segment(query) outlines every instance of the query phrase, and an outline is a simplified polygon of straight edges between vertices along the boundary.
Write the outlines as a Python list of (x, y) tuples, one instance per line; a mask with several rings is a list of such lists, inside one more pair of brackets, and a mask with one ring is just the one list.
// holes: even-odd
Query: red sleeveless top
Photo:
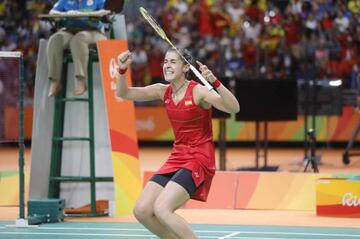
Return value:
[(170, 84), (164, 95), (164, 100), (169, 120), (171, 122), (175, 138), (172, 151), (168, 159), (162, 167), (157, 172), (157, 174), (163, 174), (173, 172), (185, 167), (190, 170), (197, 189), (191, 198), (197, 200), (206, 201), (210, 188), (212, 179), (215, 173), (215, 156), (212, 131), (211, 113), (211, 109), (204, 109), (196, 105), (193, 96), (193, 89), (198, 83), (194, 81), (190, 81), (183, 99), (176, 104), (172, 101), (172, 88)]

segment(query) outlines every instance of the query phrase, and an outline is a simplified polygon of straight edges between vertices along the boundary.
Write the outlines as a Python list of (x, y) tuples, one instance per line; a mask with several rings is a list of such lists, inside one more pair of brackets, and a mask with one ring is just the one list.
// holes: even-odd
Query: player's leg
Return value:
[[(178, 239), (165, 225), (161, 224), (154, 214), (154, 203), (164, 187), (160, 185), (162, 184), (166, 185), (170, 178), (164, 178), (162, 182), (158, 183), (153, 181), (149, 181), (146, 185), (143, 191), (138, 199), (134, 209), (134, 215), (141, 224), (142, 224), (153, 233), (161, 238), (172, 239)], [(157, 178), (161, 178), (161, 176)]]
[(82, 95), (86, 90), (86, 82), (85, 78), (87, 70), (88, 63), (89, 57), (89, 45), (96, 44), (97, 41), (106, 39), (105, 35), (97, 31), (82, 31), (75, 34), (70, 43), (70, 48), (72, 53), (74, 65), (75, 77), (77, 82), (75, 88), (73, 92), (74, 95)]
[(69, 47), (69, 41), (73, 35), (71, 33), (64, 31), (58, 31), (51, 36), (48, 41), (47, 46), (47, 50), (48, 72), (48, 77), (50, 81), (50, 86), (48, 96), (54, 96), (58, 94), (61, 89), (61, 83), (60, 85), (62, 67), (63, 61), (63, 53), (64, 49)]
[(195, 185), (191, 175), (191, 171), (184, 169), (180, 169), (172, 178), (157, 198), (155, 203), (154, 211), (156, 216), (162, 224), (166, 225), (169, 228), (180, 238), (189, 239), (193, 239), (198, 238), (192, 230), (189, 224), (181, 217), (175, 213), (175, 210), (179, 208), (183, 205), (189, 200), (191, 195), (195, 192)]

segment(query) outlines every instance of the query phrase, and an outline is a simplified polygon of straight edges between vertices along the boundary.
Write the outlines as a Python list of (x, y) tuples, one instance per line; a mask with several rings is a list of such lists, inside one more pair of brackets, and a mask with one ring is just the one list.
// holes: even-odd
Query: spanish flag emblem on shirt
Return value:
[(193, 105), (192, 104), (192, 100), (186, 100), (185, 102), (185, 106)]

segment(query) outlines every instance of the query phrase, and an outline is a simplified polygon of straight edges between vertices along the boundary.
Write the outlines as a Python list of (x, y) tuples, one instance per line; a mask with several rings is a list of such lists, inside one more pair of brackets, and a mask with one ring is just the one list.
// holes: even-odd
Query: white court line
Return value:
[[(236, 237), (222, 237), (206, 236), (201, 236), (198, 238), (213, 238), (220, 239), (224, 238), (235, 239), (279, 239), (279, 237), (245, 237), (247, 236), (240, 237), (234, 236)], [(284, 237), (280, 238), (281, 239), (298, 239), (296, 238), (282, 238)]]
[[(260, 234), (281, 235), (293, 235), (314, 236), (324, 236), (337, 237), (341, 236), (348, 237), (356, 237), (360, 238), (360, 234), (355, 234), (323, 233), (313, 233), (291, 232), (278, 232), (270, 231), (272, 232), (266, 231), (241, 231), (238, 233), (244, 234), (248, 233), (249, 234)], [(103, 231), (101, 230), (114, 231), (148, 231), (147, 229), (121, 228), (96, 228), (74, 227), (40, 227), (37, 229), (54, 230), (95, 230)], [(235, 233), (233, 232), (235, 231), (225, 230), (195, 230), (195, 232), (208, 233)]]
[(237, 235), (241, 233), (239, 232), (234, 232), (232, 233), (222, 237), (219, 237), (219, 239), (224, 239), (232, 237)]
[(355, 237), (360, 238), (360, 234), (346, 234), (320, 233), (307, 233), (289, 232), (273, 232), (259, 231), (261, 232), (253, 231), (242, 231), (239, 233), (244, 234), (261, 234), (280, 235), (294, 235), (313, 236), (322, 236), (339, 237), (339, 236), (346, 237)]
[[(90, 237), (88, 236), (95, 237), (122, 237), (126, 238), (133, 237), (137, 237), (146, 238), (144, 237), (151, 238), (158, 238), (154, 235), (138, 234), (100, 234), (80, 233), (54, 233), (34, 232), (0, 232), (0, 236), (1, 234), (8, 235), (36, 235), (41, 236), (39, 235), (68, 236), (83, 236)], [(201, 236), (200, 238), (218, 239), (218, 237), (212, 236)], [(245, 239), (255, 239), (252, 237), (245, 237), (247, 238), (242, 238)], [(272, 238), (275, 239), (277, 238)]]
[(145, 231), (147, 232), (149, 230), (140, 228), (139, 229), (133, 228), (95, 228), (77, 227), (40, 227), (37, 229), (46, 230), (92, 230), (105, 231), (103, 230), (110, 231)]
[(150, 237), (155, 238), (155, 236), (154, 235), (138, 234), (100, 234), (82, 233), (55, 233), (37, 232), (0, 232), (0, 234), (4, 234), (23, 235), (53, 235), (72, 236), (94, 236), (101, 237), (99, 236), (108, 237), (120, 237), (118, 236), (127, 237)]
[[(330, 236), (337, 237), (335, 236), (355, 237), (359, 237), (360, 239), (360, 234), (355, 234), (333, 233), (328, 233), (306, 232), (280, 232), (282, 231), (277, 232), (271, 231), (272, 232), (264, 231), (241, 231), (239, 232), (244, 234), (248, 233), (249, 234), (265, 234), (286, 235), (292, 235), (313, 236)], [(140, 229), (132, 228), (122, 228), (100, 227), (96, 228), (90, 227), (40, 227), (37, 229), (52, 230), (82, 230), (105, 231), (103, 230), (112, 231), (149, 231), (146, 229), (138, 228)], [(238, 232), (239, 230), (234, 231), (216, 230), (195, 230), (195, 232), (212, 233), (231, 233)]]
[[(238, 233), (240, 233), (247, 234), (245, 233), (252, 234), (260, 234), (291, 235), (302, 235), (307, 236), (305, 235), (314, 236), (329, 236), (334, 237), (338, 236), (353, 237), (360, 237), (360, 234), (347, 234), (319, 233), (312, 233), (290, 232), (277, 232), (271, 231), (273, 232), (261, 231), (242, 231)], [(77, 227), (40, 227), (37, 229), (48, 230), (92, 230), (96, 231), (97, 230), (101, 231), (105, 230), (110, 231), (148, 231), (147, 229), (143, 229), (139, 228), (140, 229), (128, 228), (97, 228)], [(210, 233), (234, 233), (234, 231), (216, 230), (195, 230), (195, 232)]]
[(288, 238), (280, 237), (282, 238), (276, 237), (248, 237), (244, 236), (246, 237), (231, 237), (231, 239), (298, 239), (296, 238)]
[[(0, 232), (0, 236), (1, 234), (14, 235), (44, 235), (73, 236), (83, 236), (90, 237), (88, 236), (97, 237), (123, 237), (127, 238), (132, 237), (138, 237), (145, 238), (143, 237), (153, 238), (157, 238), (153, 235), (149, 235), (139, 234), (140, 235), (132, 234), (99, 234), (79, 233), (47, 233), (27, 232)], [(232, 237), (232, 239), (280, 239), (277, 237)], [(212, 236), (201, 236), (198, 238), (218, 239), (220, 238), (218, 237)], [(283, 239), (295, 239), (293, 238), (280, 238)], [(219, 237), (221, 238), (226, 238), (224, 237)]]
[[(248, 234), (259, 234), (282, 235), (293, 235), (314, 236), (318, 236), (341, 237), (351, 237), (349, 238), (355, 237), (360, 238), (360, 234), (343, 234), (335, 233), (337, 234), (331, 233), (311, 233), (289, 232), (276, 232), (270, 231), (272, 232), (262, 231), (241, 231), (241, 232), (213, 230), (214, 231), (206, 230), (195, 230), (195, 232), (210, 233), (229, 233)], [(99, 228), (71, 227), (40, 227), (36, 229), (55, 230), (88, 230), (97, 231), (95, 230), (101, 231), (105, 230), (110, 231), (147, 231), (146, 229), (122, 228)], [(122, 234), (96, 234), (99, 235), (108, 236), (119, 235), (124, 235)], [(52, 233), (58, 235), (68, 235), (70, 233)], [(247, 238), (255, 238), (253, 237), (233, 237), (234, 239)], [(88, 234), (79, 233), (75, 235), (89, 235)], [(215, 237), (207, 236), (209, 237), (201, 237), (204, 238), (219, 238)], [(8, 232), (15, 235), (17, 233), (13, 232)], [(0, 232), (0, 234), (8, 233), (6, 232)], [(150, 235), (142, 235), (148, 237)], [(264, 236), (260, 238), (265, 239)], [(5, 229), (4, 227), (0, 229)], [(90, 234), (91, 236), (95, 234)], [(123, 234), (126, 235), (128, 234)]]
[[(145, 237), (150, 238), (154, 238), (156, 237), (152, 235), (138, 234), (100, 234), (80, 233), (59, 233), (31, 232), (0, 232), (0, 236), (1, 234), (14, 235), (47, 235), (76, 236), (85, 236), (90, 237), (88, 236), (95, 237), (127, 237), (125, 238), (134, 237), (139, 237), (143, 238)], [(232, 239), (280, 239), (277, 237), (249, 237), (243, 236), (245, 237), (232, 237)], [(212, 236), (200, 236), (200, 238), (204, 238), (219, 239), (218, 237)], [(293, 238), (280, 238), (283, 239), (295, 239)], [(220, 237), (220, 238), (224, 238), (226, 237)]]

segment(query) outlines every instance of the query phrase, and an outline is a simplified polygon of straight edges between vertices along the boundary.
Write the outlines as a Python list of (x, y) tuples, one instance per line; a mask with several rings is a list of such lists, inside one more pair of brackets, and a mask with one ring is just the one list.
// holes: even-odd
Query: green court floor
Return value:
[[(157, 238), (139, 224), (119, 223), (107, 223), (93, 222), (89, 223), (69, 222), (65, 222), (50, 224), (43, 224), (36, 228), (20, 228), (10, 227), (16, 222), (6, 221), (0, 221), (0, 239), (78, 239), (88, 239), (119, 238), (138, 239)], [(344, 239), (360, 239), (360, 221), (359, 228), (349, 228), (303, 227), (267, 226), (221, 225), (191, 225), (200, 238), (233, 239)]]

